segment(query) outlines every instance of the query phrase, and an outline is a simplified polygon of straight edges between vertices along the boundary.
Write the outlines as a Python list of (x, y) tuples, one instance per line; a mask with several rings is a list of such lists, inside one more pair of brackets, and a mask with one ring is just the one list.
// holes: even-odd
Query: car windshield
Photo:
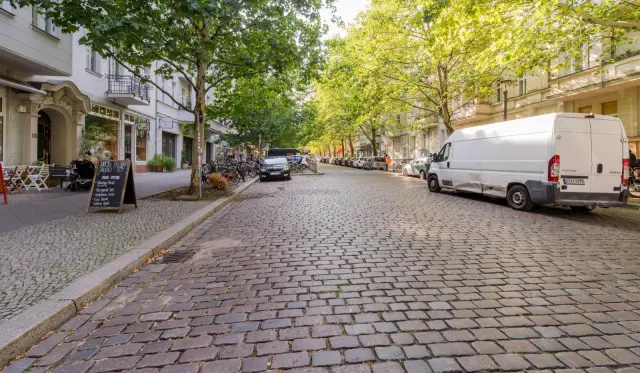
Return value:
[(271, 165), (280, 164), (287, 164), (287, 159), (285, 158), (271, 158), (265, 160), (265, 164)]

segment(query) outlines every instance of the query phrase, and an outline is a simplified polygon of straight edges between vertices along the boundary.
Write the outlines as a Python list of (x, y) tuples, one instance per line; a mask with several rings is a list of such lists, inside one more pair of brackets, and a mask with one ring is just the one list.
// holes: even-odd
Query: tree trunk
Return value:
[(198, 62), (197, 67), (195, 107), (194, 109), (196, 129), (194, 134), (193, 159), (191, 182), (189, 190), (190, 194), (194, 195), (198, 194), (201, 199), (200, 178), (199, 172), (202, 162), (202, 150), (204, 146), (204, 129), (206, 120), (204, 114), (204, 110), (205, 104), (204, 100), (205, 96), (204, 92), (205, 88), (205, 66), (203, 62)]
[(373, 156), (377, 156), (377, 150), (378, 152), (377, 146), (378, 148), (377, 139), (377, 129), (374, 127), (371, 128), (372, 138), (371, 142), (372, 146)]
[(328, 147), (328, 152), (330, 159), (332, 156), (331, 148), (329, 145)]
[(352, 158), (354, 155), (355, 157), (353, 142), (353, 137), (350, 136), (348, 139), (349, 141), (350, 150)]
[(342, 138), (342, 155), (344, 158), (345, 154), (345, 140), (346, 139)]

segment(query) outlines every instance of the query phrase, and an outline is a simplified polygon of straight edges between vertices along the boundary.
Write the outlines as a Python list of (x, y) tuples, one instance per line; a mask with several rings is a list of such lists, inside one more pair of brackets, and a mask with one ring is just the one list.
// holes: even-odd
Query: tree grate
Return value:
[(191, 258), (195, 254), (195, 250), (179, 250), (170, 253), (162, 257), (162, 263), (181, 263), (185, 262)]

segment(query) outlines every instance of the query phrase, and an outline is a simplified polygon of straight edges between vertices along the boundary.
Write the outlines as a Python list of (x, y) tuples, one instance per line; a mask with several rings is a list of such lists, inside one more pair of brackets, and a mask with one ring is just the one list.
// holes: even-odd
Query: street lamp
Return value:
[(513, 81), (509, 79), (504, 79), (506, 80), (500, 80), (500, 83), (502, 87), (503, 103), (503, 121), (507, 121), (507, 114), (508, 88), (507, 90), (508, 85), (512, 83)]

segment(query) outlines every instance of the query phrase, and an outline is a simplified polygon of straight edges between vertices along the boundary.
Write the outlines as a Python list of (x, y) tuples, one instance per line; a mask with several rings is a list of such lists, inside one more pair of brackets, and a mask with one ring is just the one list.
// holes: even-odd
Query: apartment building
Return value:
[[(52, 23), (29, 8), (14, 9), (7, 1), (0, 1), (0, 161), (11, 164), (19, 164), (30, 163), (45, 156), (52, 162), (65, 162), (76, 154), (81, 133), (81, 125), (84, 121), (84, 117), (91, 109), (89, 98), (80, 92), (77, 86), (68, 81), (73, 72), (73, 35), (60, 34)], [(34, 82), (32, 78), (37, 75), (51, 76), (50, 80)], [(46, 120), (56, 122), (55, 126), (43, 127)], [(49, 143), (44, 143), (44, 137), (49, 135)]]
[(559, 72), (534, 74), (517, 79), (510, 79), (498, 83), (495, 88), (495, 97), (488, 100), (477, 100), (453, 118), (455, 128), (460, 128), (503, 121), (505, 105), (504, 95), (507, 91), (506, 114), (508, 120), (558, 112), (564, 112), (609, 115), (619, 117), (624, 125), (629, 141), (630, 150), (637, 154), (640, 150), (640, 33), (635, 32), (628, 34), (628, 42), (622, 43), (614, 48), (607, 48), (613, 61), (605, 64), (600, 63), (600, 55), (603, 50), (602, 45), (598, 43), (585, 49), (583, 57), (572, 61), (571, 65)]
[[(134, 76), (114, 60), (102, 58), (98, 53), (79, 43), (83, 30), (71, 35), (59, 33), (53, 23), (29, 7), (13, 9), (8, 1), (0, 0), (0, 161), (9, 164), (30, 164), (37, 161), (54, 164), (67, 164), (79, 157), (84, 150), (91, 149), (97, 157), (132, 161), (137, 172), (145, 172), (148, 160), (156, 154), (163, 154), (173, 157), (181, 168), (184, 153), (187, 167), (193, 165), (191, 149), (196, 146), (193, 134), (183, 131), (184, 123), (195, 121), (192, 113), (181, 108), (164, 93)], [(193, 108), (194, 92), (183, 78), (176, 76), (171, 79), (154, 76), (150, 67), (145, 73), (185, 106)], [(203, 151), (205, 161), (225, 151), (224, 146), (217, 146), (218, 137), (230, 128), (209, 120), (206, 132), (206, 147)]]

